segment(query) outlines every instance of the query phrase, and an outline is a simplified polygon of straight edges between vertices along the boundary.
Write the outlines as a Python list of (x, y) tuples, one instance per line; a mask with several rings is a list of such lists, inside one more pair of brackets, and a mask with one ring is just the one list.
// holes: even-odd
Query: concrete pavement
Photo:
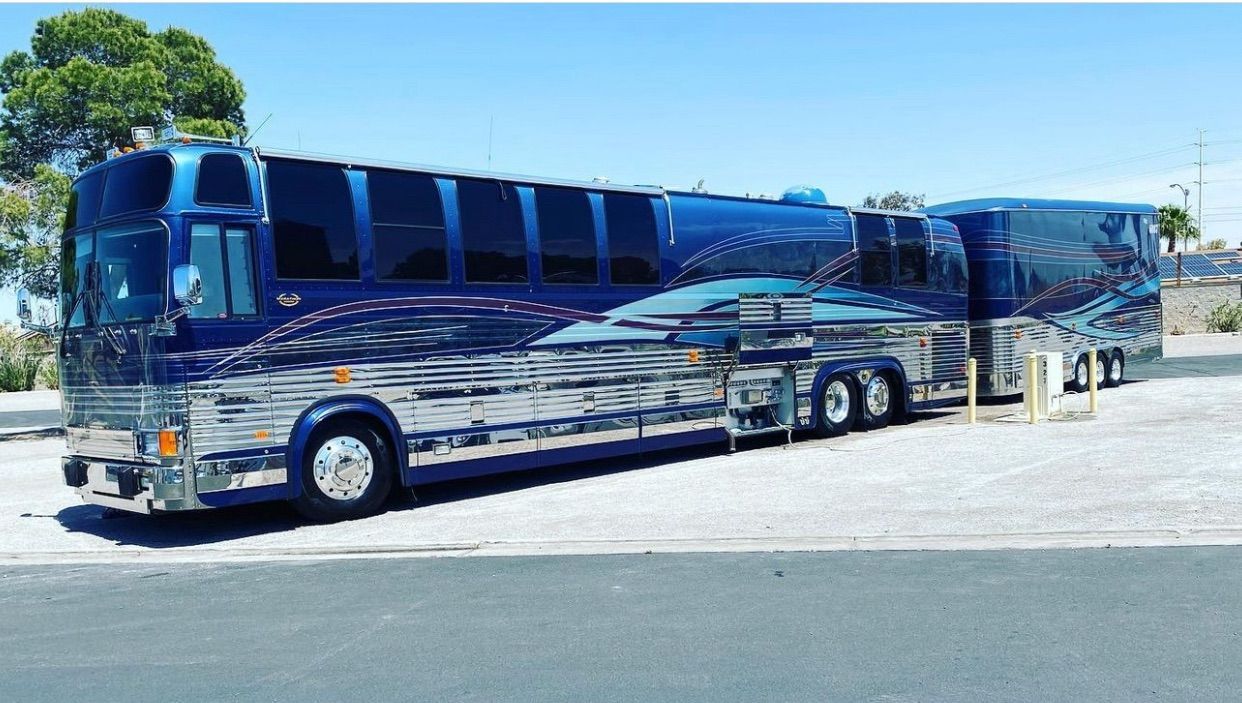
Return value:
[(0, 692), (13, 701), (119, 700), (132, 701), (202, 700), (323, 701), (370, 700), (707, 701), (740, 700), (925, 701), (1233, 701), (1242, 687), (1242, 548), (885, 553), (660, 555), (176, 565), (0, 567)]
[[(0, 460), (6, 490), (0, 493), (0, 558), (27, 562), (252, 559), (424, 554), (511, 554), (808, 549), (908, 549), (1242, 543), (1242, 433), (1234, 431), (1242, 401), (1242, 376), (1201, 377), (1187, 370), (1188, 377), (1135, 382), (1102, 393), (1100, 416), (1038, 425), (986, 421), (1018, 409), (1004, 405), (981, 408), (982, 425), (965, 426), (957, 410), (929, 416), (910, 425), (830, 440), (807, 440), (785, 449), (779, 442), (753, 443), (732, 456), (717, 447), (420, 488), (418, 503), (395, 501), (384, 515), (339, 525), (305, 525), (281, 504), (182, 515), (102, 519), (99, 507), (83, 505), (59, 478), (60, 439), (21, 443)], [(1227, 372), (1237, 361), (1217, 356), (1216, 365)]]

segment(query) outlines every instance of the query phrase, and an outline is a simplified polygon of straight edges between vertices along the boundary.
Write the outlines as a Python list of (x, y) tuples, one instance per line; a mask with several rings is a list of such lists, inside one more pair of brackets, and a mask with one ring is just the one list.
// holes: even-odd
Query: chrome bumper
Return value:
[(148, 514), (154, 511), (172, 511), (194, 508), (194, 500), (187, 500), (183, 469), (179, 466), (162, 466), (106, 461), (72, 456), (62, 457), (62, 467), (65, 483), (73, 488), (88, 503), (134, 512)]

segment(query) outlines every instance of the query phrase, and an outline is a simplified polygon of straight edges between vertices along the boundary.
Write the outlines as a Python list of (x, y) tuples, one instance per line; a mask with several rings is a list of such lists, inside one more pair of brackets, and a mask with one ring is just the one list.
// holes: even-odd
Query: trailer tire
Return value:
[(827, 438), (845, 435), (854, 424), (858, 413), (859, 403), (859, 393), (856, 385), (846, 373), (837, 373), (831, 375), (824, 381), (819, 399), (817, 420), (814, 430), (817, 436)]
[(1116, 349), (1110, 357), (1106, 365), (1105, 378), (1105, 386), (1113, 388), (1120, 386), (1124, 380), (1124, 374), (1125, 364), (1123, 351)]
[(894, 412), (894, 402), (898, 396), (893, 379), (885, 371), (877, 371), (869, 378), (862, 392), (862, 411), (860, 416), (863, 429), (867, 431), (881, 429), (888, 426)]
[(307, 444), (300, 470), (301, 494), (291, 502), (304, 517), (317, 522), (333, 522), (364, 517), (378, 512), (391, 490), (394, 470), (393, 453), (386, 438), (366, 423), (350, 419), (333, 421), (314, 430)]
[(1068, 385), (1071, 391), (1078, 393), (1083, 393), (1087, 392), (1089, 379), (1088, 372), (1088, 363), (1086, 354), (1082, 354), (1077, 358), (1073, 367), (1072, 374)]

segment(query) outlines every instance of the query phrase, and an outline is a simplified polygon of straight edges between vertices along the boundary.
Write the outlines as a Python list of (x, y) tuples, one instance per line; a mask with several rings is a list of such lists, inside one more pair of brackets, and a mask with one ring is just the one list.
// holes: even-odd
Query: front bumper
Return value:
[(62, 457), (62, 467), (65, 483), (73, 488), (88, 503), (134, 512), (147, 514), (157, 511), (174, 511), (194, 508), (194, 500), (187, 500), (184, 471), (181, 466), (160, 466), (101, 460), (75, 456)]

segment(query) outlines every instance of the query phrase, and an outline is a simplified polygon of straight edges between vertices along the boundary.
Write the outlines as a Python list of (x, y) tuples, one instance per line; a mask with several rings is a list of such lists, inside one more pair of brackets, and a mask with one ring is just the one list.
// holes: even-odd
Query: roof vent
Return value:
[(825, 194), (821, 189), (807, 185), (799, 185), (786, 189), (779, 200), (786, 202), (804, 203), (829, 204)]

